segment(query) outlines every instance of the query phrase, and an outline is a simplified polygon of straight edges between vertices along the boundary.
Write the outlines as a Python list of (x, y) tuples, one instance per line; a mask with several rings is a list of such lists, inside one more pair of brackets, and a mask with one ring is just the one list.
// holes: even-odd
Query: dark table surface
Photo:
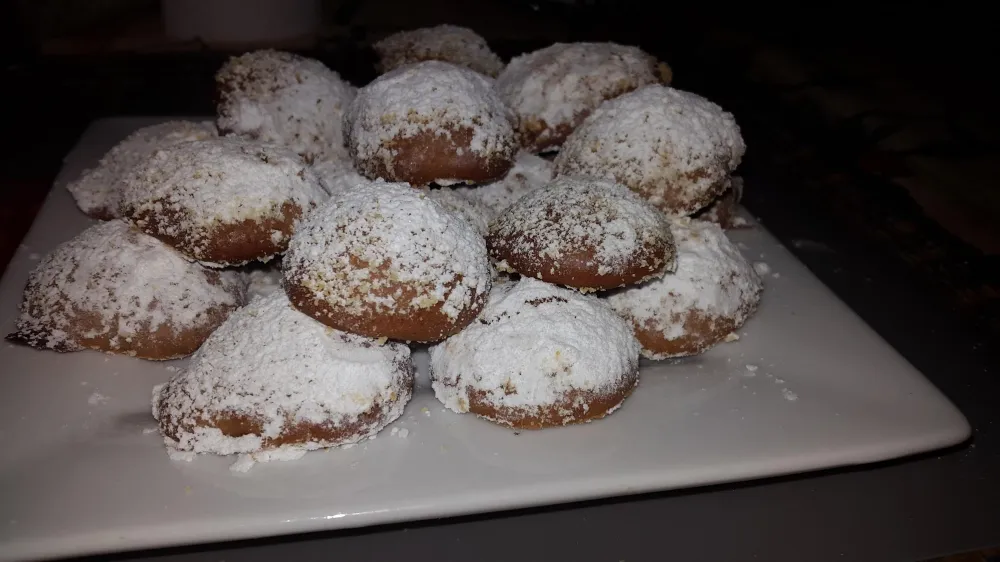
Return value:
[[(927, 189), (958, 193), (938, 180), (926, 180), (920, 161), (1000, 154), (997, 139), (963, 135), (940, 136), (904, 150), (887, 149), (885, 139), (931, 117), (968, 129), (992, 116), (973, 117), (969, 126), (955, 107), (979, 104), (973, 97), (948, 98), (947, 88), (927, 94), (937, 101), (921, 111), (903, 112), (892, 98), (876, 100), (870, 83), (836, 73), (836, 66), (859, 67), (870, 62), (867, 47), (830, 58), (827, 51), (788, 46), (787, 38), (720, 29), (664, 37), (653, 23), (629, 31), (632, 41), (668, 58), (675, 67), (678, 87), (702, 93), (736, 114), (750, 149), (741, 172), (746, 180), (745, 205), (825, 283), (942, 390), (967, 416), (975, 430), (972, 440), (953, 449), (888, 463), (763, 481), (546, 508), (340, 532), (121, 555), (123, 561), (154, 556), (164, 560), (271, 560), (275, 559), (416, 560), (913, 560), (1000, 545), (1000, 387), (997, 337), (1000, 330), (1000, 264), (993, 245), (1000, 239), (990, 205), (927, 206)], [(6, 263), (33, 217), (66, 152), (92, 118), (113, 115), (186, 115), (211, 113), (211, 75), (223, 55), (204, 53), (184, 55), (49, 58), (25, 57), (4, 68), (8, 116), (0, 176), (5, 198), (1, 213), (0, 258)], [(369, 55), (348, 40), (315, 53), (357, 83), (370, 79)], [(596, 29), (614, 29), (614, 18), (603, 13), (573, 37), (616, 38)], [(862, 109), (839, 110), (823, 100), (842, 99), (849, 94), (869, 104)], [(536, 45), (510, 40), (499, 49), (514, 54)], [(971, 229), (977, 211), (986, 213), (986, 228)]]

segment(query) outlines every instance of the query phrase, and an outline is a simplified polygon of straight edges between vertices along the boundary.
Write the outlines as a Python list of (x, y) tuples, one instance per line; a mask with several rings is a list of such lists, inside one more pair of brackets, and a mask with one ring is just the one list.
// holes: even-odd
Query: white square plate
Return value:
[[(372, 525), (736, 481), (883, 460), (948, 446), (966, 440), (971, 428), (958, 410), (760, 226), (730, 233), (750, 259), (770, 266), (761, 309), (740, 332), (741, 338), (688, 361), (643, 364), (639, 388), (618, 413), (593, 424), (518, 434), (470, 416), (445, 412), (427, 387), (425, 353), (416, 354), (422, 373), (418, 390), (401, 419), (372, 441), (350, 448), (310, 453), (298, 461), (261, 464), (244, 474), (228, 470), (234, 459), (204, 456), (189, 462), (169, 460), (150, 414), (150, 390), (181, 363), (162, 364), (89, 352), (61, 354), (0, 343), (0, 560), (91, 553)], [(163, 119), (120, 118), (94, 122), (67, 159), (56, 185), (0, 283), (0, 317), (4, 333), (10, 332), (26, 276), (41, 256), (90, 225), (62, 186), (134, 129)]]

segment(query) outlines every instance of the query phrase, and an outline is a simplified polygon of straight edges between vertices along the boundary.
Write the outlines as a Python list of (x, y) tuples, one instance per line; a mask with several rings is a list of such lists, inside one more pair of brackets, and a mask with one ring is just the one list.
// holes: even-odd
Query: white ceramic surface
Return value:
[[(739, 341), (721, 345), (704, 356), (677, 363), (644, 363), (639, 388), (617, 414), (589, 425), (517, 434), (469, 416), (445, 412), (429, 390), (425, 374), (402, 418), (377, 439), (348, 449), (314, 452), (297, 461), (260, 464), (247, 473), (230, 472), (231, 458), (200, 457), (190, 463), (168, 459), (149, 411), (150, 389), (181, 363), (160, 364), (90, 352), (59, 354), (0, 344), (0, 559), (69, 555), (362, 526), (736, 481), (883, 460), (963, 442), (971, 430), (963, 416), (920, 374), (856, 316), (768, 233), (758, 227), (731, 233), (751, 259), (770, 265), (761, 309), (742, 331)], [(26, 274), (43, 254), (89, 225), (62, 186), (130, 131), (156, 120), (131, 118), (96, 121), (68, 157), (56, 185), (0, 283), (0, 329), (10, 332)], [(420, 353), (417, 364), (424, 370), (427, 356)]]

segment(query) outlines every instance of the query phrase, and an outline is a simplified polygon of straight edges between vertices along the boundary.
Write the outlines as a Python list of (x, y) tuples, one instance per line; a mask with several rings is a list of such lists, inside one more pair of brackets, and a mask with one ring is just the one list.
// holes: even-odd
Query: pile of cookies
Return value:
[[(638, 48), (606, 43), (557, 44), (503, 63), (480, 36), (465, 28), (441, 26), (395, 34), (374, 45), (382, 75), (359, 90), (318, 61), (270, 50), (233, 57), (217, 72), (218, 118), (214, 123), (171, 122), (138, 130), (67, 187), (84, 213), (103, 221), (56, 249), (31, 272), (14, 332), (8, 339), (56, 351), (91, 349), (157, 361), (193, 354), (186, 368), (153, 390), (153, 411), (169, 450), (289, 459), (310, 450), (353, 443), (374, 435), (401, 414), (414, 389), (411, 345), (428, 344), (434, 394), (447, 407), (514, 428), (539, 428), (591, 421), (615, 412), (639, 384), (639, 358), (660, 359), (698, 354), (724, 340), (755, 311), (761, 292), (760, 279), (717, 223), (732, 220), (742, 184), (731, 177), (746, 149), (733, 116), (700, 96), (671, 88), (670, 67)], [(282, 282), (267, 294), (251, 296), (248, 286), (263, 264), (277, 265)]]

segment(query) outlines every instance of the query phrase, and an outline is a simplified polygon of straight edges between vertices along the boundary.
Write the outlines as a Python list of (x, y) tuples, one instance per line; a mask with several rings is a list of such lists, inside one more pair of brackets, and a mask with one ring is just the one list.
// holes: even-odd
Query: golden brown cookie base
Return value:
[[(170, 210), (168, 204), (163, 204), (163, 211), (159, 214), (149, 211), (136, 212), (132, 209), (123, 209), (123, 213), (136, 228), (164, 242), (190, 258), (208, 264), (225, 266), (230, 265), (241, 265), (254, 260), (266, 260), (284, 251), (298, 218), (302, 216), (303, 210), (295, 203), (289, 201), (282, 204), (275, 214), (252, 220), (248, 219), (235, 223), (222, 223), (178, 232), (177, 222), (185, 220), (182, 212)], [(276, 241), (273, 235), (275, 231), (282, 233), (281, 239)]]
[[(397, 403), (409, 401), (412, 394), (412, 375), (407, 385), (397, 388), (389, 400), (376, 402), (370, 408), (353, 419), (336, 423), (332, 420), (320, 423), (288, 420), (284, 430), (276, 437), (262, 439), (261, 450), (272, 449), (286, 445), (317, 444), (322, 447), (331, 447), (356, 441), (358, 437), (362, 437), (375, 433), (390, 421), (388, 417)], [(200, 420), (195, 427), (218, 428), (225, 437), (236, 438), (263, 433), (264, 421), (251, 413), (226, 412), (207, 416), (190, 413), (189, 417)], [(164, 397), (157, 405), (160, 430), (163, 435), (175, 441), (180, 441), (181, 433), (191, 433), (195, 428), (178, 422), (169, 415), (169, 408)]]
[(367, 160), (354, 157), (355, 164), (364, 175), (370, 178), (381, 178), (389, 181), (406, 182), (419, 187), (443, 180), (476, 184), (492, 182), (503, 178), (514, 165), (515, 149), (512, 141), (508, 149), (484, 156), (469, 149), (475, 132), (469, 127), (455, 129), (428, 130), (407, 138), (397, 138), (383, 144), (378, 154)]
[[(139, 332), (126, 338), (115, 333), (102, 333), (96, 336), (85, 336), (101, 330), (102, 322), (97, 314), (78, 311), (74, 314), (74, 326), (66, 327), (61, 331), (67, 332), (67, 341), (56, 347), (45, 345), (51, 334), (42, 329), (32, 332), (15, 332), (6, 336), (7, 341), (60, 352), (71, 352), (86, 349), (156, 361), (169, 360), (185, 357), (195, 352), (209, 336), (239, 305), (211, 308), (204, 316), (202, 323), (195, 327), (180, 330), (168, 325), (162, 325), (156, 330)], [(113, 319), (108, 325), (117, 325), (117, 319)]]
[[(411, 342), (432, 342), (441, 340), (457, 333), (476, 318), (485, 305), (488, 293), (477, 295), (473, 305), (465, 309), (453, 319), (441, 311), (443, 302), (424, 308), (401, 306), (399, 311), (379, 309), (373, 304), (364, 304), (360, 313), (351, 313), (333, 306), (315, 297), (313, 292), (297, 280), (289, 278), (286, 282), (286, 293), (295, 308), (325, 325), (343, 331), (374, 338), (383, 338)], [(390, 295), (398, 290), (394, 300), (398, 303), (409, 303), (419, 296), (411, 286), (396, 283), (391, 290), (386, 290)]]
[[(642, 355), (650, 359), (661, 359), (690, 356), (702, 353), (721, 342), (733, 331), (739, 329), (756, 307), (758, 299), (754, 298), (752, 302), (746, 303), (737, 315), (727, 317), (711, 316), (699, 310), (690, 310), (683, 319), (684, 335), (678, 338), (670, 339), (665, 338), (662, 330), (654, 327), (651, 320), (641, 324), (628, 319), (633, 322), (636, 337), (642, 347)], [(743, 322), (737, 319), (744, 318)]]
[[(663, 212), (671, 216), (689, 216), (709, 205), (713, 200), (721, 195), (728, 187), (729, 181), (727, 176), (699, 194), (689, 197), (668, 185), (661, 184), (663, 183), (640, 185), (638, 187), (628, 186), (648, 200)], [(687, 175), (686, 178), (692, 182), (712, 175), (708, 170), (700, 169)]]
[[(501, 263), (505, 263), (509, 269), (521, 275), (533, 277), (549, 283), (580, 289), (605, 290), (635, 284), (662, 275), (667, 262), (665, 258), (668, 249), (664, 246), (654, 247), (646, 246), (639, 248), (635, 255), (630, 258), (628, 266), (623, 266), (619, 271), (600, 273), (595, 262), (596, 248), (579, 249), (572, 253), (564, 252), (557, 260), (544, 255), (541, 248), (537, 248), (530, 240), (503, 240), (490, 236), (488, 240), (488, 247), (491, 257)], [(511, 247), (531, 248), (530, 251), (512, 252)], [(526, 233), (525, 238), (530, 237), (530, 233)]]
[(540, 429), (588, 422), (605, 417), (617, 409), (634, 390), (638, 383), (638, 369), (622, 379), (621, 385), (603, 392), (571, 391), (555, 404), (533, 408), (503, 408), (491, 403), (486, 392), (469, 390), (469, 411), (492, 422), (516, 429)]

